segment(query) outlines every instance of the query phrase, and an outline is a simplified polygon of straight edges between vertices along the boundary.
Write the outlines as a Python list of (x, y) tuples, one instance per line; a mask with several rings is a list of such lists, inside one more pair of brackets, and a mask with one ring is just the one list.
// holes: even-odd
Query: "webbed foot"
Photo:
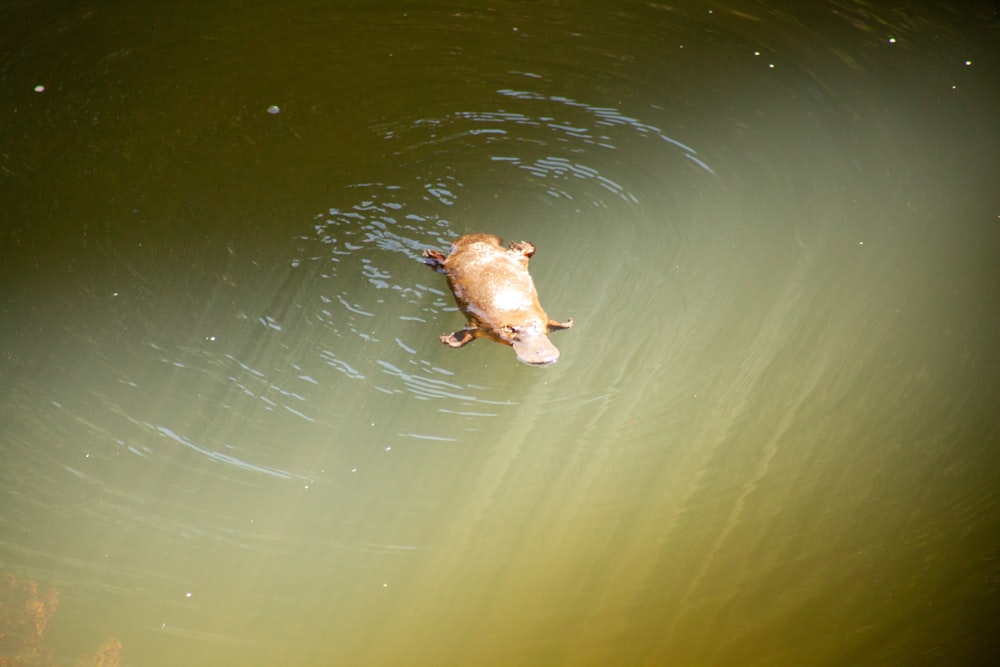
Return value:
[(434, 270), (445, 273), (444, 264), (446, 257), (443, 253), (435, 250), (428, 249), (423, 251), (424, 263)]
[(440, 340), (445, 344), (451, 347), (456, 348), (462, 347), (481, 335), (480, 329), (465, 328), (454, 332), (448, 335), (440, 336)]
[(510, 249), (523, 255), (527, 258), (530, 258), (535, 252), (536, 248), (534, 244), (530, 242), (520, 241), (522, 242), (512, 242), (508, 245)]

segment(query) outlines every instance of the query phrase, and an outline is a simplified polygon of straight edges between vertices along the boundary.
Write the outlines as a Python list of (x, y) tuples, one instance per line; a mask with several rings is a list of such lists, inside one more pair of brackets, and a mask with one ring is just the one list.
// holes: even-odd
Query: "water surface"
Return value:
[[(121, 665), (980, 664), (997, 655), (1000, 401), (1000, 130), (1000, 19), (991, 4), (873, 8), (866, 3), (529, 3), (251, 4), (235, 9), (201, 3), (45, 6), (24, 1), (0, 10), (0, 53), (1, 361), (0, 573), (9, 599), (35, 596), (52, 615), (40, 642), (11, 632), (3, 657), (71, 664), (119, 641)], [(551, 337), (563, 354), (552, 368), (519, 365), (511, 349), (484, 341), (453, 351), (437, 340), (463, 324), (442, 277), (421, 265), (420, 253), (475, 230), (536, 243), (531, 269), (548, 314), (576, 325)]]

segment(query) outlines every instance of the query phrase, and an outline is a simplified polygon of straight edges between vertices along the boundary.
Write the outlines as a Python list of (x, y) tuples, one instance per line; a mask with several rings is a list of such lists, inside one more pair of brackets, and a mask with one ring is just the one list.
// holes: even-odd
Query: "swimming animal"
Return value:
[(573, 320), (558, 322), (550, 319), (542, 308), (528, 268), (529, 258), (535, 253), (535, 246), (529, 242), (512, 242), (505, 249), (499, 236), (479, 233), (462, 236), (453, 241), (448, 256), (436, 250), (424, 250), (423, 255), (426, 264), (444, 275), (459, 307), (467, 319), (467, 327), (440, 337), (443, 343), (455, 348), (462, 347), (476, 338), (484, 337), (513, 347), (520, 361), (534, 365), (552, 364), (559, 358), (559, 351), (548, 338), (549, 331), (572, 328)]

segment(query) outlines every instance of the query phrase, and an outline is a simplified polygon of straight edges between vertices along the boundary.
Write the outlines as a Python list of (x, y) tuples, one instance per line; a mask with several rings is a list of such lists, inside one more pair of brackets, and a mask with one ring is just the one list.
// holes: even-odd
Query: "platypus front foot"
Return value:
[(440, 336), (440, 340), (445, 344), (451, 347), (456, 348), (462, 347), (476, 338), (481, 335), (478, 329), (465, 328), (454, 332), (448, 335)]

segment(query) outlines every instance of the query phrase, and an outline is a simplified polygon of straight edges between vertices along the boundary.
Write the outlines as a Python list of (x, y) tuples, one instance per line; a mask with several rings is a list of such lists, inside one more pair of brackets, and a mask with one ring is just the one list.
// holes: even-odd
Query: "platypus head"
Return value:
[(519, 361), (533, 365), (546, 365), (556, 362), (559, 356), (559, 351), (548, 338), (546, 328), (535, 323), (519, 326), (507, 325), (502, 328), (502, 334), (505, 341), (512, 345)]

